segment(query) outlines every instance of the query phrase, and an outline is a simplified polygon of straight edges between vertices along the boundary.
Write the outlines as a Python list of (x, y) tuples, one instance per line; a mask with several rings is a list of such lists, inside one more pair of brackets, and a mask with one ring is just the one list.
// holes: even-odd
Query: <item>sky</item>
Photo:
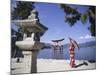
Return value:
[[(64, 21), (65, 19), (65, 14), (63, 10), (59, 5), (60, 4), (50, 3), (46, 3), (38, 2), (34, 4), (36, 10), (37, 10), (39, 15), (38, 16), (40, 20), (40, 24), (41, 23), (49, 29), (45, 32), (45, 33), (41, 38), (41, 42), (50, 43), (52, 43), (51, 40), (55, 40), (64, 38), (66, 39), (62, 42), (65, 44), (69, 42), (68, 37), (72, 37), (74, 39), (79, 43), (81, 43), (89, 41), (95, 40), (95, 38), (91, 36), (90, 31), (89, 32), (88, 28), (90, 24), (88, 20), (87, 23), (83, 25), (81, 22), (82, 21), (79, 21), (76, 23), (75, 24), (73, 27), (70, 27), (69, 24)], [(87, 9), (89, 7), (82, 5), (69, 5), (76, 8), (78, 8), (78, 12), (79, 11), (82, 13), (84, 13)], [(17, 30), (16, 26), (12, 26), (12, 29), (13, 27), (16, 31)], [(11, 3), (16, 7), (16, 6), (15, 2)]]
[[(49, 43), (51, 43), (51, 40), (53, 40), (65, 38), (66, 39), (62, 42), (65, 43), (63, 44), (68, 43), (69, 39), (68, 41), (68, 37), (72, 37), (74, 39), (78, 42), (81, 43), (89, 41), (95, 40), (95, 38), (91, 36), (90, 31), (88, 29), (89, 25), (90, 25), (88, 20), (86, 24), (82, 24), (81, 21), (79, 21), (76, 23), (75, 24), (73, 27), (70, 27), (69, 24), (64, 21), (65, 20), (64, 15), (65, 17), (65, 13), (64, 12), (59, 5), (60, 4), (48, 3), (35, 3), (35, 7), (39, 14), (39, 17), (40, 21), (44, 26), (48, 27), (48, 29), (45, 34), (41, 37), (41, 41)], [(87, 9), (88, 7), (87, 6), (75, 5), (69, 5), (76, 8), (77, 7), (79, 12), (84, 13)]]

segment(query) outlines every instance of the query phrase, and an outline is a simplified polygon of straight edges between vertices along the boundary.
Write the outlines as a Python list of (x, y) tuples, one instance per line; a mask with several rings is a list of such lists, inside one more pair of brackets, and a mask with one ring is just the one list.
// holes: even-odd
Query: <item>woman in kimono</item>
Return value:
[(79, 50), (79, 47), (76, 41), (71, 38), (69, 38), (70, 43), (69, 44), (69, 48), (70, 60), (70, 65), (73, 69), (75, 66), (75, 48), (77, 47)]

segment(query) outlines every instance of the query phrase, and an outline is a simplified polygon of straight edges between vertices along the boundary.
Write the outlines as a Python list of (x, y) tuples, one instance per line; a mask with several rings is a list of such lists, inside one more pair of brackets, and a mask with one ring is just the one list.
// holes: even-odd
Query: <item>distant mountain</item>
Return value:
[[(88, 41), (90, 42), (81, 43), (80, 42), (79, 47), (87, 47), (96, 46), (96, 41)], [(64, 44), (63, 46), (64, 48), (68, 47), (68, 44)]]
[(96, 46), (96, 41), (90, 41), (88, 42), (87, 42), (79, 44), (80, 47), (87, 47)]
[(44, 43), (44, 45), (43, 50), (44, 48), (48, 49), (52, 48), (52, 45), (49, 43)]
[[(87, 47), (96, 46), (96, 41), (90, 41), (88, 42), (87, 42), (79, 44), (79, 47)], [(48, 43), (44, 43), (44, 45), (43, 49), (46, 48), (50, 48), (48, 49), (52, 48), (52, 44)], [(68, 43), (66, 44), (64, 44), (63, 47), (64, 48), (68, 47)]]

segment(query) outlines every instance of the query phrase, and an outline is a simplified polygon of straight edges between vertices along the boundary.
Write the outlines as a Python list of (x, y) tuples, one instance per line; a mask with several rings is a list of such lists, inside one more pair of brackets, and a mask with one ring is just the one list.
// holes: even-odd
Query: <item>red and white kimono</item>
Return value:
[(69, 48), (70, 60), (70, 65), (71, 67), (75, 67), (75, 52), (74, 51), (75, 47), (73, 43), (71, 43)]

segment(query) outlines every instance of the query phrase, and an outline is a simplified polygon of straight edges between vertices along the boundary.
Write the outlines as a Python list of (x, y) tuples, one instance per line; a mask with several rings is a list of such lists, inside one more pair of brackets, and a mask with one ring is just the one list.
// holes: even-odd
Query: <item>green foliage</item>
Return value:
[(61, 4), (61, 8), (65, 10), (63, 11), (67, 14), (65, 15), (71, 14), (76, 15), (74, 14), (78, 14), (78, 13), (77, 9), (75, 9), (66, 4), (65, 6), (65, 4)]
[(26, 19), (30, 13), (30, 12), (34, 7), (33, 8), (33, 3), (31, 2), (18, 1), (16, 3), (17, 7), (13, 9), (15, 10), (12, 12), (12, 19)]
[(80, 19), (83, 24), (84, 24), (84, 26), (87, 21), (88, 15), (86, 14), (82, 14)]
[(63, 9), (66, 14), (65, 18), (65, 22), (69, 23), (70, 26), (72, 26), (80, 19), (81, 15), (77, 10), (76, 8), (73, 8), (68, 5), (62, 4), (61, 5), (62, 10)]
[(74, 26), (76, 22), (80, 20), (84, 25), (87, 21), (88, 19), (90, 23), (89, 31), (90, 30), (92, 36), (96, 36), (96, 27), (95, 29), (96, 25), (96, 15), (95, 11), (96, 7), (94, 6), (88, 6), (87, 5), (88, 9), (86, 12), (82, 13), (79, 12), (76, 8), (72, 8), (71, 6), (64, 4), (60, 4), (61, 7), (64, 11), (66, 15), (65, 18), (65, 22), (67, 22), (70, 26)]
[(95, 25), (91, 24), (91, 26), (89, 28), (90, 32), (91, 30), (91, 35), (94, 36), (96, 36)]
[(75, 14), (77, 15), (66, 16), (65, 18), (65, 22), (69, 23), (70, 26), (73, 26), (80, 18), (80, 14)]

